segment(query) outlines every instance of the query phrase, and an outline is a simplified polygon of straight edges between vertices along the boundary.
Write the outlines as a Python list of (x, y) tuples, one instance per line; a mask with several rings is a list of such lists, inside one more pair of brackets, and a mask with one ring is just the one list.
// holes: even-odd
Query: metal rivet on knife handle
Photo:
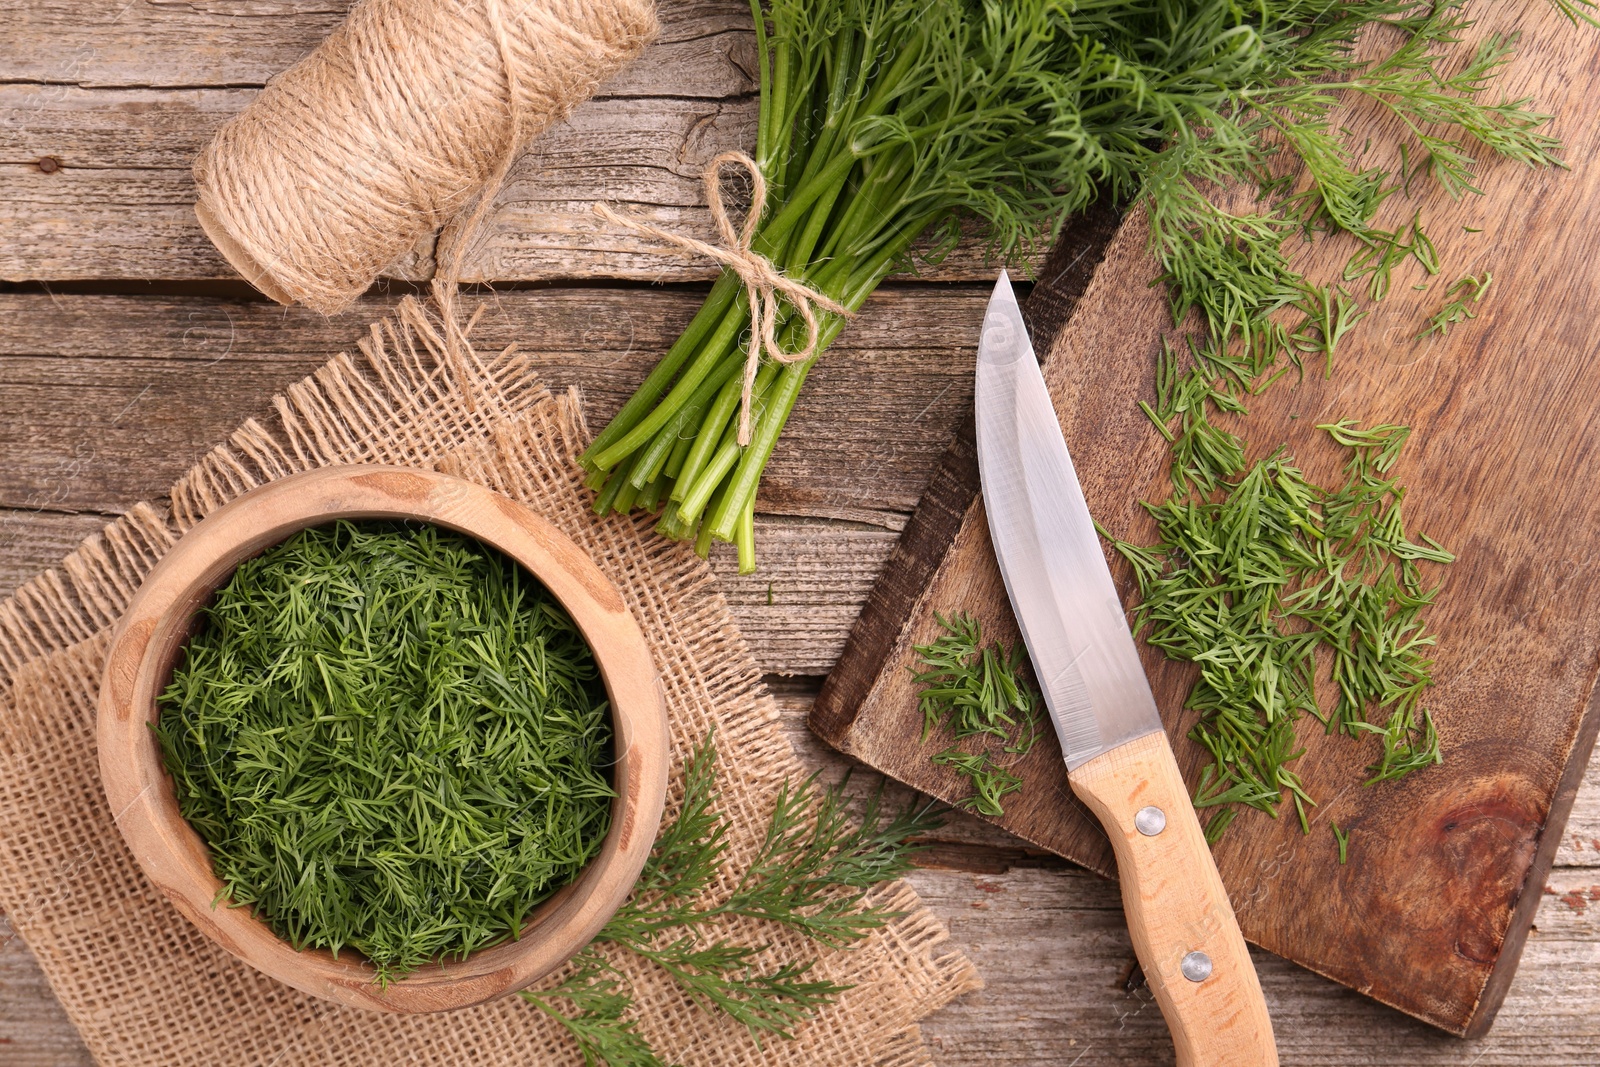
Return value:
[(1192, 982), (1201, 983), (1211, 976), (1213, 969), (1212, 961), (1206, 953), (1197, 950), (1187, 953), (1183, 958), (1180, 965), (1181, 972), (1185, 978)]
[(1158, 836), (1166, 827), (1166, 817), (1164, 812), (1161, 808), (1152, 805), (1141, 808), (1135, 815), (1135, 828), (1143, 835), (1149, 837)]

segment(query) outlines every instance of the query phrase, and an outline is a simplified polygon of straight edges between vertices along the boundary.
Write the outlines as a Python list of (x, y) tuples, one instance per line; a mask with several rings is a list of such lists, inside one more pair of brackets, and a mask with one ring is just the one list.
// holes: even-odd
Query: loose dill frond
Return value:
[[(1334, 354), (1339, 344), (1353, 327), (1369, 313), (1359, 308), (1355, 300), (1339, 285), (1307, 288), (1301, 301), (1294, 306), (1305, 314), (1303, 325), (1291, 335), (1290, 339), (1298, 353), (1320, 355), (1325, 359), (1324, 378), (1331, 378), (1334, 365)], [(1272, 379), (1263, 382), (1257, 392), (1271, 385)], [(1295, 353), (1290, 353), (1291, 358), (1299, 359)]]
[(300, 533), (243, 564), (218, 592), (162, 696), (155, 732), (176, 788), (181, 813), (207, 843), (227, 901), (250, 909), (293, 946), (360, 951), (383, 983), (440, 958), (456, 958), (514, 936), (533, 907), (565, 884), (597, 854), (608, 827), (613, 791), (607, 779), (611, 731), (594, 657), (575, 625), (545, 589), (511, 560), (459, 534), (428, 526), (341, 522)]
[(1354, 722), (1353, 728), (1380, 735), (1383, 745), (1383, 756), (1367, 769), (1372, 777), (1364, 784), (1369, 785), (1397, 779), (1417, 770), (1443, 762), (1439, 739), (1431, 714), (1423, 710), (1420, 722), (1415, 713), (1398, 706), (1383, 727), (1363, 721)]
[(956, 748), (950, 748), (932, 757), (933, 764), (950, 767), (970, 781), (973, 795), (960, 801), (960, 806), (986, 816), (997, 817), (1004, 815), (1002, 797), (1021, 790), (1023, 783), (1021, 778), (993, 762), (987, 753), (968, 753)]
[(975, 739), (984, 747), (977, 751), (953, 745), (931, 758), (934, 764), (951, 767), (970, 781), (973, 794), (960, 802), (960, 806), (995, 818), (1003, 814), (1001, 798), (1022, 788), (1022, 781), (1008, 767), (1031, 750), (1039, 735), (1039, 695), (1020, 674), (1027, 657), (1020, 647), (1009, 649), (983, 641), (980, 621), (965, 613), (951, 617), (935, 614), (944, 633), (929, 645), (915, 646), (921, 670), (912, 667), (914, 683), (920, 686), (919, 707), (924, 717), (923, 743), (936, 731), (956, 741)]
[(563, 1026), (580, 1050), (587, 1067), (667, 1067), (645, 1037), (638, 1032), (636, 1019), (626, 1018), (634, 1000), (626, 979), (617, 969), (594, 953), (592, 949), (587, 949), (571, 961), (571, 973), (558, 985), (548, 990), (529, 990), (518, 993), (522, 1000)]
[(1428, 275), (1435, 275), (1439, 272), (1438, 254), (1433, 241), (1422, 228), (1419, 211), (1408, 226), (1390, 231), (1369, 228), (1362, 234), (1364, 245), (1348, 261), (1343, 272), (1345, 282), (1368, 278), (1368, 296), (1375, 301), (1382, 300), (1391, 291), (1393, 270), (1408, 259), (1414, 259)]
[(1349, 836), (1348, 832), (1341, 829), (1337, 823), (1330, 821), (1330, 826), (1337, 845), (1338, 857), (1338, 862), (1342, 865), (1346, 864), (1348, 859), (1348, 850)]
[(1453, 325), (1477, 317), (1474, 307), (1487, 292), (1493, 281), (1492, 271), (1484, 271), (1481, 276), (1465, 276), (1453, 284), (1446, 292), (1446, 301), (1437, 313), (1430, 318), (1428, 326), (1417, 334), (1418, 339), (1432, 335), (1445, 336)]
[[(1255, 66), (1248, 84), (1214, 83), (1211, 96), (1185, 101), (1199, 120), (1152, 152), (1138, 178), (1126, 186), (1148, 208), (1151, 247), (1162, 265), (1176, 320), (1191, 309), (1200, 311), (1214, 349), (1236, 345), (1260, 364), (1295, 350), (1271, 315), (1296, 303), (1308, 286), (1291, 265), (1284, 245), (1291, 236), (1333, 231), (1351, 234), (1364, 245), (1346, 269), (1345, 281), (1368, 278), (1368, 296), (1377, 301), (1388, 292), (1393, 268), (1412, 257), (1431, 275), (1439, 271), (1438, 253), (1418, 216), (1393, 232), (1377, 228), (1373, 220), (1387, 199), (1425, 174), (1456, 197), (1478, 192), (1473, 145), (1530, 166), (1559, 166), (1558, 143), (1544, 131), (1550, 116), (1531, 108), (1529, 99), (1494, 98), (1491, 87), (1516, 50), (1517, 36), (1490, 36), (1460, 63), (1460, 43), (1473, 25), (1464, 1), (1338, 0), (1296, 6), (1252, 24)], [(1333, 108), (1350, 95), (1369, 98), (1398, 119), (1405, 135), (1393, 144), (1402, 164), (1394, 171), (1358, 166), (1332, 121)], [(1255, 181), (1266, 206), (1256, 213), (1233, 214), (1213, 204), (1204, 188)], [(1352, 49), (1358, 34), (1382, 26), (1399, 40), (1391, 50), (1369, 63), (1356, 62)], [(1285, 195), (1287, 171), (1272, 158), (1281, 146), (1303, 172), (1301, 190)], [(1571, 18), (1593, 21), (1585, 6), (1551, 0)], [(1273, 21), (1275, 16), (1297, 22), (1293, 28)]]
[[(847, 781), (825, 788), (813, 777), (780, 786), (761, 846), (727, 893), (710, 891), (723, 878), (730, 826), (717, 808), (715, 748), (709, 735), (685, 763), (682, 806), (674, 820), (661, 830), (632, 897), (605, 925), (595, 942), (616, 944), (659, 967), (701, 1007), (730, 1017), (756, 1035), (783, 1038), (850, 987), (811, 975), (811, 961), (770, 965), (767, 944), (733, 944), (716, 937), (720, 924), (732, 916), (765, 921), (831, 948), (849, 947), (896, 917), (865, 902), (871, 887), (905, 875), (919, 846), (914, 841), (941, 825), (936, 807), (929, 802), (891, 813), (884, 809), (882, 786), (852, 804)], [(522, 998), (562, 1022), (592, 1062), (629, 1067), (655, 1067), (659, 1061), (626, 1015), (633, 1001), (622, 974), (591, 950), (578, 957), (567, 980), (550, 990), (523, 992)]]

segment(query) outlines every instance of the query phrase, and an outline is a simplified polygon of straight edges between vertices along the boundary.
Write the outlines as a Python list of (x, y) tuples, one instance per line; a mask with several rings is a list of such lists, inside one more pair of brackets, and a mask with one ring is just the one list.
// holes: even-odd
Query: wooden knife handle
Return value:
[[(1071, 785), (1108, 831), (1116, 855), (1127, 921), (1138, 957), (1175, 1042), (1178, 1067), (1276, 1067), (1278, 1060), (1270, 1018), (1252, 961), (1165, 734), (1159, 731), (1114, 748), (1070, 772)], [(1206, 963), (1193, 953), (1203, 953), (1210, 965), (1209, 975), (1196, 982)]]

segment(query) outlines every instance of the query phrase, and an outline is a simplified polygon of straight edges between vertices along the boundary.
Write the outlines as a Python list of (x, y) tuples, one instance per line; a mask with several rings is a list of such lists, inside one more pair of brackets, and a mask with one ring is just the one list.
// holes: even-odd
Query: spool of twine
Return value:
[(343, 23), (311, 54), (273, 79), (246, 109), (222, 127), (193, 164), (200, 195), (195, 211), (208, 236), (247, 280), (279, 303), (302, 303), (327, 315), (343, 310), (421, 237), (445, 225), (437, 253), (441, 275), (453, 283), (462, 247), (521, 146), (593, 93), (601, 82), (637, 55), (657, 32), (654, 0), (359, 0)]

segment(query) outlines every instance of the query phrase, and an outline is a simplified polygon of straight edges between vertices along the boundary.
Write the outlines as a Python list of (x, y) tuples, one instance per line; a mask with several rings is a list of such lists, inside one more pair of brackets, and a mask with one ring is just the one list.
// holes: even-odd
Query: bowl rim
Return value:
[[(216, 510), (184, 534), (146, 577), (115, 629), (98, 697), (97, 736), (102, 783), (116, 824), (150, 883), (211, 940), (255, 968), (308, 994), (354, 1007), (401, 1013), (445, 1011), (479, 1004), (525, 987), (564, 963), (591, 941), (632, 890), (654, 843), (666, 796), (669, 740), (662, 686), (642, 631), (616, 587), (577, 544), (530, 508), (484, 486), (426, 469), (353, 463), (292, 474), (255, 488)], [(183, 819), (149, 724), (157, 717), (156, 698), (169, 676), (195, 613), (242, 562), (297, 532), (342, 518), (422, 520), (466, 534), (516, 559), (567, 609), (594, 653), (610, 704), (616, 754), (611, 825), (598, 853), (574, 880), (532, 910), (516, 939), (478, 950), (460, 960), (425, 966), (380, 988), (371, 965), (356, 953), (293, 949), (246, 908), (213, 902), (225, 897), (201, 836)]]

